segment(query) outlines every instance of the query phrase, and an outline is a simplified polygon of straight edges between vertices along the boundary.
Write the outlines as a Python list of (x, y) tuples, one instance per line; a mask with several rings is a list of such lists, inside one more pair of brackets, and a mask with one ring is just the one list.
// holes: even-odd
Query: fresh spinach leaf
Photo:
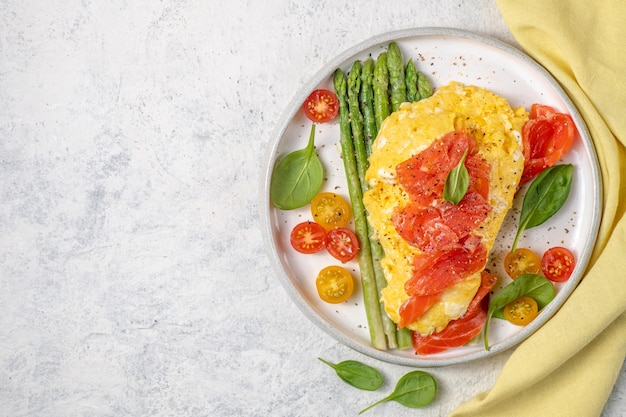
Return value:
[(379, 404), (390, 401), (395, 401), (408, 408), (421, 408), (431, 403), (437, 391), (437, 385), (435, 380), (432, 375), (422, 371), (413, 371), (404, 375), (398, 382), (393, 392), (388, 396), (374, 403), (362, 410), (359, 415)]
[(369, 366), (357, 361), (352, 360), (348, 360), (335, 364), (327, 361), (321, 358), (317, 358), (322, 362), (333, 368), (338, 376), (347, 383), (359, 389), (373, 391), (379, 388), (383, 383), (383, 378), (379, 371)]
[(465, 160), (468, 154), (468, 150), (466, 149), (460, 161), (448, 174), (444, 188), (444, 199), (449, 202), (455, 205), (459, 204), (459, 203), (465, 195), (469, 186), (469, 174), (465, 165)]
[(309, 203), (319, 191), (322, 185), (324, 177), (324, 170), (321, 162), (315, 151), (314, 145), (315, 129), (316, 125), (313, 123), (307, 147), (293, 152), (287, 155), (278, 162), (274, 168), (270, 186), (270, 198), (273, 204), (280, 209), (289, 210), (304, 206)]
[(515, 280), (500, 290), (496, 295), (491, 298), (487, 313), (487, 318), (484, 327), (484, 339), (485, 349), (489, 351), (488, 336), (488, 330), (490, 321), (492, 317), (503, 318), (503, 309), (509, 303), (522, 296), (528, 296), (534, 299), (537, 303), (540, 310), (553, 300), (555, 295), (555, 290), (551, 282), (543, 276), (538, 274), (522, 274)]
[(551, 167), (543, 171), (530, 185), (524, 197), (517, 233), (514, 240), (512, 251), (516, 249), (518, 241), (524, 230), (540, 225), (546, 221), (558, 211), (563, 205), (567, 199), (571, 188), (573, 173), (573, 165), (569, 164), (564, 164)]

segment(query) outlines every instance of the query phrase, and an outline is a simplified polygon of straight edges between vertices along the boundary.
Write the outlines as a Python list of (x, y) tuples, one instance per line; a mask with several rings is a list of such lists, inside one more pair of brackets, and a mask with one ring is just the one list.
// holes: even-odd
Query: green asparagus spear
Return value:
[(433, 94), (429, 79), (416, 69), (412, 59), (404, 66), (401, 54), (396, 44), (392, 43), (387, 51), (380, 54), (376, 62), (370, 57), (362, 63), (356, 60), (347, 77), (339, 68), (335, 73), (334, 84), (340, 103), (340, 138), (345, 169), (348, 179), (349, 191), (355, 217), (355, 229), (363, 247), (359, 255), (359, 260), (366, 312), (372, 345), (379, 349), (393, 348), (406, 349), (412, 347), (412, 334), (407, 328), (398, 330), (386, 313), (380, 299), (380, 291), (388, 285), (380, 262), (385, 253), (377, 238), (368, 234), (370, 229), (362, 199), (364, 193), (369, 187), (364, 179), (372, 144), (385, 118), (405, 101), (417, 101)]
[[(340, 143), (342, 150), (342, 157), (347, 178), (349, 195), (352, 207), (356, 234), (361, 242), (367, 242), (368, 236), (368, 230), (357, 167), (355, 151), (352, 139), (347, 92), (347, 77), (341, 69), (337, 69), (334, 74), (334, 88), (339, 100)], [(387, 345), (380, 312), (380, 304), (374, 274), (370, 245), (363, 244), (358, 256), (365, 309), (372, 346), (380, 350), (387, 350)]]
[(364, 137), (366, 153), (369, 156), (371, 152), (373, 142), (376, 138), (377, 132), (376, 122), (374, 112), (374, 102), (373, 81), (375, 64), (373, 58), (367, 58), (362, 65), (360, 101), (361, 111), (364, 121)]
[(397, 337), (397, 349), (404, 350), (413, 347), (413, 337), (412, 333), (407, 327), (397, 330), (396, 339)]
[[(384, 251), (379, 241), (376, 237), (370, 236), (369, 241), (371, 249), (375, 280), (377, 288), (379, 301), (381, 297), (381, 292), (387, 285), (387, 281), (382, 268), (381, 261), (384, 256)], [(383, 327), (385, 333), (387, 337), (387, 342), (390, 348), (398, 348), (397, 332), (398, 332), (396, 324), (390, 318), (385, 310), (383, 302), (379, 302)]]
[(418, 87), (419, 99), (424, 99), (429, 97), (433, 94), (433, 90), (430, 82), (427, 76), (422, 72), (418, 70), (418, 80), (417, 78)]
[(365, 180), (365, 174), (367, 167), (367, 157), (359, 158), (359, 155), (365, 156), (364, 128), (363, 125), (363, 115), (361, 114), (359, 97), (361, 88), (361, 77), (362, 67), (361, 62), (357, 60), (353, 64), (349, 72), (347, 81), (348, 85), (347, 90), (348, 104), (351, 128), (352, 138), (356, 155), (357, 170), (360, 183), (361, 191), (364, 192), (367, 188), (367, 184)]
[[(361, 65), (358, 61), (354, 63), (348, 77), (348, 98), (351, 120), (352, 133), (356, 155), (357, 166), (363, 194), (370, 187), (365, 180), (365, 172), (368, 166), (368, 158), (371, 153), (371, 142), (375, 137), (377, 133), (373, 110), (373, 93), (371, 83), (374, 66), (373, 59), (368, 59)], [(374, 275), (379, 299), (381, 290), (387, 286), (387, 283), (380, 262), (384, 254), (382, 248), (377, 240), (372, 238), (368, 233), (369, 239), (361, 244), (370, 246), (374, 271)], [(396, 327), (385, 311), (383, 305), (379, 302), (384, 332), (387, 336), (388, 348), (396, 348)], [(360, 104), (363, 114), (354, 114), (353, 109), (354, 96), (359, 92)], [(355, 78), (359, 72), (361, 76), (360, 91), (358, 82)], [(368, 231), (371, 230), (368, 222)]]
[(373, 83), (374, 103), (374, 108), (377, 130), (380, 130), (383, 120), (390, 115), (389, 88), (389, 72), (387, 66), (387, 52), (382, 52), (378, 57), (375, 64)]
[(419, 100), (419, 95), (417, 87), (418, 77), (417, 71), (412, 59), (411, 57), (406, 65), (405, 74), (405, 78), (407, 98), (407, 102), (414, 102)]
[(405, 77), (405, 66), (402, 54), (396, 42), (391, 42), (388, 47), (387, 54), (387, 65), (389, 72), (390, 95), (391, 107), (392, 111), (398, 110), (401, 104), (407, 101)]

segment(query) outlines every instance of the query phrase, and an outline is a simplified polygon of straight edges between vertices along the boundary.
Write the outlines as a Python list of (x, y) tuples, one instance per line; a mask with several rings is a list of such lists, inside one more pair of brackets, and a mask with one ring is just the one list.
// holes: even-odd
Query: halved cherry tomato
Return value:
[(534, 299), (528, 296), (522, 296), (505, 305), (503, 312), (504, 318), (515, 325), (523, 326), (528, 324), (538, 316), (538, 304)]
[(342, 262), (347, 262), (353, 259), (357, 254), (360, 249), (358, 238), (350, 229), (344, 228), (336, 228), (331, 230), (327, 233), (326, 248), (331, 255)]
[(315, 90), (308, 96), (303, 105), (303, 110), (308, 118), (315, 123), (324, 123), (332, 120), (338, 115), (339, 104), (337, 96), (331, 91), (322, 89)]
[(525, 164), (520, 186), (532, 179), (545, 169), (554, 165), (571, 147), (576, 131), (575, 125), (570, 115), (556, 112), (552, 107), (534, 103), (531, 107), (530, 119), (524, 125), (522, 131), (523, 150), (525, 159)]
[(552, 247), (545, 252), (542, 258), (542, 271), (545, 276), (552, 281), (557, 282), (565, 281), (570, 278), (576, 263), (574, 255), (568, 249), (561, 247)]
[(513, 252), (509, 252), (505, 257), (504, 264), (505, 271), (512, 279), (516, 279), (520, 275), (529, 273), (536, 274), (541, 270), (541, 261), (538, 255), (530, 249), (524, 248), (516, 248)]
[(335, 304), (343, 302), (350, 298), (354, 290), (354, 280), (351, 273), (342, 267), (333, 265), (325, 268), (320, 271), (316, 279), (316, 287), (319, 295), (322, 300), (331, 304)]
[(311, 213), (315, 221), (328, 231), (334, 228), (347, 226), (351, 218), (351, 210), (347, 201), (337, 194), (330, 192), (323, 192), (316, 195), (311, 202)]
[(324, 228), (315, 222), (307, 221), (298, 224), (295, 226), (290, 235), (290, 243), (295, 250), (301, 253), (310, 254), (318, 252), (325, 248), (326, 244), (326, 232)]

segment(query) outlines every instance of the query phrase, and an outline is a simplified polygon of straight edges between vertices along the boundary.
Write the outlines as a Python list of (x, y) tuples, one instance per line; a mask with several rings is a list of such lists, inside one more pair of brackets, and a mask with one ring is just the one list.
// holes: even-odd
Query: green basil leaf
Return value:
[(383, 383), (383, 378), (379, 371), (369, 366), (357, 361), (352, 360), (348, 360), (335, 364), (327, 361), (321, 358), (317, 358), (322, 362), (333, 368), (338, 376), (347, 383), (359, 389), (373, 391), (379, 388)]
[(564, 164), (551, 167), (545, 170), (536, 177), (529, 187), (525, 195), (523, 202), (517, 233), (512, 248), (512, 252), (516, 249), (518, 241), (524, 230), (537, 226), (542, 224), (559, 211), (568, 198), (571, 187), (573, 172), (573, 165), (569, 164)]
[(496, 295), (491, 298), (487, 313), (487, 317), (484, 328), (484, 337), (485, 349), (489, 351), (488, 338), (488, 329), (490, 321), (492, 317), (503, 318), (503, 309), (509, 303), (522, 296), (528, 296), (532, 298), (537, 302), (539, 309), (543, 308), (555, 298), (555, 289), (551, 282), (543, 276), (538, 274), (522, 274), (515, 280), (500, 290)]
[(468, 154), (468, 150), (466, 150), (456, 167), (449, 172), (444, 187), (444, 199), (449, 202), (455, 205), (459, 204), (459, 203), (465, 195), (469, 186), (469, 174), (465, 165), (465, 160)]
[(374, 403), (362, 410), (359, 415), (379, 404), (390, 401), (395, 401), (408, 408), (421, 408), (431, 403), (436, 395), (437, 389), (437, 385), (433, 376), (423, 371), (412, 371), (401, 377), (392, 393), (388, 396)]
[(287, 155), (278, 162), (274, 168), (270, 186), (270, 198), (273, 204), (280, 209), (289, 210), (301, 207), (311, 202), (313, 198), (319, 191), (322, 185), (324, 177), (324, 170), (321, 162), (315, 151), (314, 145), (315, 127), (313, 123), (307, 146), (303, 149), (295, 151)]

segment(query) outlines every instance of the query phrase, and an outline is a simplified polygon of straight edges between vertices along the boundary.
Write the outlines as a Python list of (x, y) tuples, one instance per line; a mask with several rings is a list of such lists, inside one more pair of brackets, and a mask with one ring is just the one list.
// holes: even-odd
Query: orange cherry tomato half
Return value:
[(347, 262), (353, 259), (357, 255), (360, 248), (358, 238), (354, 232), (347, 228), (336, 228), (331, 230), (327, 234), (326, 247), (328, 252), (335, 258), (343, 262)]
[(523, 127), (522, 132), (523, 149), (525, 160), (525, 164), (520, 186), (532, 179), (545, 169), (552, 166), (565, 154), (569, 151), (577, 131), (573, 120), (570, 115), (556, 112), (552, 107), (533, 103), (531, 107), (530, 117)]
[(526, 296), (522, 296), (505, 305), (503, 312), (504, 318), (515, 325), (521, 326), (525, 326), (537, 317), (538, 313), (538, 304), (533, 298)]
[(290, 243), (295, 250), (301, 253), (310, 254), (318, 252), (325, 248), (326, 244), (326, 232), (324, 228), (315, 222), (307, 221), (298, 224), (294, 227), (290, 235)]
[(337, 194), (330, 192), (323, 192), (318, 194), (312, 199), (310, 208), (313, 219), (325, 229), (328, 231), (334, 228), (346, 226), (351, 219), (351, 211), (350, 206), (347, 201)]
[(517, 248), (512, 252), (507, 253), (504, 260), (504, 267), (506, 272), (512, 279), (516, 279), (520, 275), (529, 273), (536, 274), (541, 271), (541, 260), (537, 254), (531, 250), (526, 248)]
[(338, 115), (339, 105), (338, 99), (334, 92), (322, 89), (315, 90), (308, 96), (303, 105), (303, 109), (306, 116), (315, 123), (324, 123), (332, 120)]
[(542, 258), (542, 271), (545, 277), (554, 282), (561, 282), (569, 279), (573, 271), (576, 264), (575, 258), (571, 251), (562, 247), (552, 247), (545, 252)]
[(348, 300), (354, 291), (354, 280), (351, 273), (342, 267), (333, 265), (325, 268), (320, 271), (316, 279), (316, 288), (321, 299), (326, 302), (333, 304), (337, 304)]

